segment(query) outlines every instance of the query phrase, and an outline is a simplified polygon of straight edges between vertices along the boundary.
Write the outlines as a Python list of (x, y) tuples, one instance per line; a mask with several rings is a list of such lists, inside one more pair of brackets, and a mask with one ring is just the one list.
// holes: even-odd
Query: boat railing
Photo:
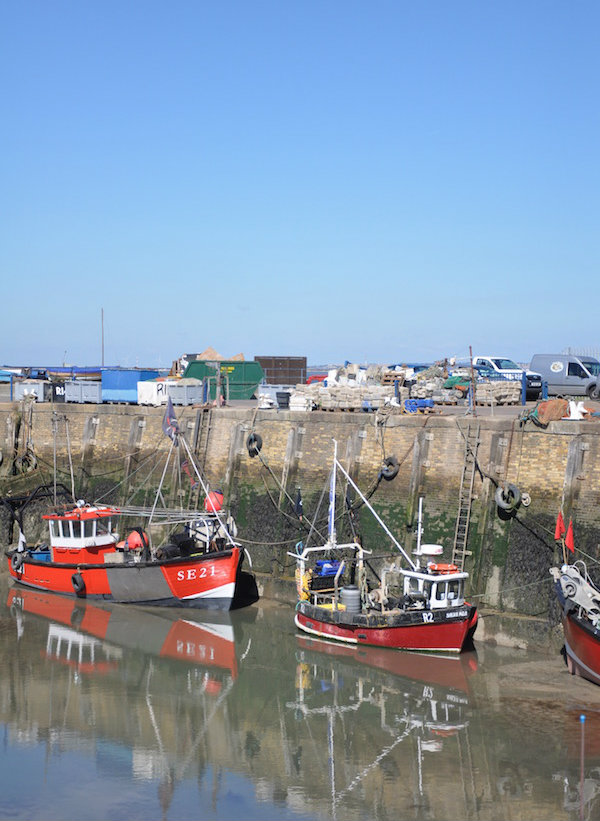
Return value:
[[(365, 553), (370, 555), (371, 551), (365, 549), (357, 542), (342, 543), (341, 544), (330, 542), (323, 545), (302, 548), (301, 552), (288, 552), (288, 554), (296, 559), (297, 563), (296, 573), (298, 594), (299, 598), (303, 599), (303, 593), (317, 605), (320, 598), (326, 602), (331, 602), (331, 606), (337, 611), (340, 597), (340, 580), (348, 562), (355, 564), (360, 568), (362, 567)], [(339, 552), (353, 550), (355, 554), (353, 559), (343, 558), (335, 568), (335, 572), (322, 576), (312, 574), (313, 568), (318, 566), (317, 555), (330, 555), (335, 551)], [(315, 583), (316, 579), (326, 580), (326, 587), (318, 587)], [(297, 543), (297, 550), (301, 544)]]

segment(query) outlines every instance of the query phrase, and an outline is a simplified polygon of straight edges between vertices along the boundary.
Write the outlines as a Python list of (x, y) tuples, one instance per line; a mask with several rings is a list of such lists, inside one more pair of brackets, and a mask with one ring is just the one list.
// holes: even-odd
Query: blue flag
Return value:
[(177, 436), (180, 432), (177, 420), (175, 414), (171, 398), (169, 396), (162, 425), (163, 432), (175, 442)]

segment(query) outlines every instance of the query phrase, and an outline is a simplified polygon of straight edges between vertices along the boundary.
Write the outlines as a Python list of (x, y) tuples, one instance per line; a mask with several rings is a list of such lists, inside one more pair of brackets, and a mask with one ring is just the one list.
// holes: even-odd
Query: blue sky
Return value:
[(0, 214), (0, 268), (4, 284), (0, 360), (5, 364), (100, 364), (103, 309), (105, 364), (164, 366), (183, 353), (213, 347), (223, 355), (307, 355), (309, 363), (426, 361), (476, 352), (501, 353), (526, 363), (534, 353), (600, 345), (598, 330), (600, 67), (598, 2), (442, 0), (305, 0), (128, 2), (124, 0), (22, 0), (3, 4), (0, 17), (0, 60), (3, 111)]

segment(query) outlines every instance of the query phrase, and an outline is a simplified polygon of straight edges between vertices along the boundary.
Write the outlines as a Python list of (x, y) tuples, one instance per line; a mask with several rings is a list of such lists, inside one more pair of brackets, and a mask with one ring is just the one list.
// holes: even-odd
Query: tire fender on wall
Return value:
[(498, 485), (495, 494), (495, 500), (498, 507), (506, 511), (513, 511), (517, 509), (521, 502), (521, 493), (516, 485), (510, 483), (506, 483), (503, 485)]

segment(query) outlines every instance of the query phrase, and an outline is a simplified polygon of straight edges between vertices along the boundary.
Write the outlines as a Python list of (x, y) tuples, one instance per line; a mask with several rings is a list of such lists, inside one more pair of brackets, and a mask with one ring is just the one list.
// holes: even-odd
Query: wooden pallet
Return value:
[(381, 384), (384, 386), (393, 386), (398, 381), (402, 387), (404, 381), (404, 376), (399, 374), (391, 373), (384, 373), (381, 379)]

